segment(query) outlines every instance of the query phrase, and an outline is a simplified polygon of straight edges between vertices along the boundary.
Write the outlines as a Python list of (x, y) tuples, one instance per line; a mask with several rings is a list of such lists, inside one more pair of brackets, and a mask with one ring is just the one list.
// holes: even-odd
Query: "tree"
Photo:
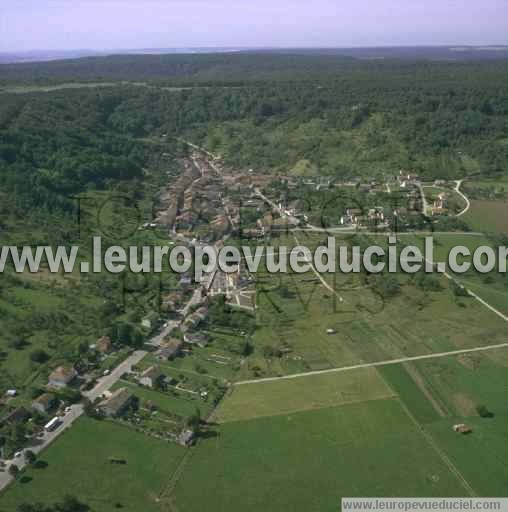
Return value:
[(9, 474), (14, 478), (16, 478), (19, 473), (19, 467), (15, 464), (11, 464), (9, 467)]
[(477, 412), (481, 418), (492, 418), (495, 416), (494, 415), (486, 406), (482, 404), (483, 405), (478, 405), (476, 408)]
[(41, 364), (44, 363), (49, 360), (49, 356), (44, 350), (40, 349), (36, 349), (30, 353), (30, 360), (37, 363)]
[(188, 417), (187, 422), (187, 426), (189, 427), (196, 432), (198, 431), (201, 423), (201, 414), (200, 409), (196, 407), (194, 414)]
[(35, 453), (31, 450), (26, 450), (25, 453), (25, 459), (27, 463), (27, 464), (31, 465), (35, 463), (36, 459), (37, 458)]

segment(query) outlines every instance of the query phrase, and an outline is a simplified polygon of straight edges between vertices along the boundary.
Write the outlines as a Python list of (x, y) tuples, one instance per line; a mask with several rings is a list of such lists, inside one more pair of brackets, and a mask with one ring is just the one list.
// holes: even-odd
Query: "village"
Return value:
[[(222, 325), (218, 335), (214, 330), (215, 319), (209, 313), (220, 300), (236, 315), (247, 319), (255, 313), (256, 291), (253, 278), (240, 261), (237, 272), (227, 274), (219, 270), (213, 270), (196, 283), (190, 272), (179, 276), (176, 288), (160, 295), (160, 316), (142, 319), (142, 327), (152, 334), (140, 350), (135, 350), (113, 342), (105, 333), (85, 350), (80, 359), (53, 369), (48, 378), (46, 389), (29, 403), (20, 402), (16, 388), (7, 390), (4, 400), (7, 410), (0, 419), (0, 426), (17, 448), (13, 453), (8, 442), (0, 450), (0, 485), (5, 486), (16, 473), (83, 414), (124, 425), (148, 436), (186, 446), (192, 444), (227, 391), (236, 366), (242, 365), (248, 352), (249, 329)], [(195, 148), (190, 157), (182, 159), (180, 176), (158, 195), (156, 217), (140, 226), (139, 230), (156, 230), (168, 237), (169, 241), (193, 248), (212, 243), (219, 249), (227, 240), (265, 241), (290, 229), (327, 230), (344, 231), (418, 229), (422, 225), (414, 220), (426, 217), (431, 220), (446, 216), (460, 216), (466, 208), (452, 194), (460, 196), (460, 183), (451, 184), (444, 181), (423, 183), (415, 172), (401, 171), (384, 181), (371, 179), (341, 181), (324, 178), (281, 176), (277, 178), (250, 170), (240, 171), (226, 168), (218, 158)], [(322, 209), (323, 198), (331, 202)]]

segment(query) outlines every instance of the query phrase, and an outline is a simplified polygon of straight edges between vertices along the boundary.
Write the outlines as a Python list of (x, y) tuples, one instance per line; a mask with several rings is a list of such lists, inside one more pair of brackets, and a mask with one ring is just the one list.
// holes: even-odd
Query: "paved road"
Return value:
[[(110, 374), (101, 378), (93, 389), (83, 393), (83, 395), (92, 401), (98, 398), (115, 384), (125, 372), (131, 371), (132, 367), (143, 359), (148, 352), (143, 351), (136, 351), (130, 356), (116, 367)], [(28, 447), (23, 451), (30, 450), (37, 454), (46, 448), (61, 434), (70, 427), (83, 414), (84, 409), (82, 404), (75, 404), (70, 407), (70, 411), (61, 418), (62, 424), (51, 432), (44, 432), (42, 437), (38, 438), (36, 443)], [(26, 466), (23, 454), (22, 456), (15, 459), (6, 461), (5, 472), (0, 472), (0, 491), (4, 489), (13, 479), (8, 472), (8, 467), (13, 463), (17, 465), (20, 470)]]
[(120, 379), (123, 374), (132, 370), (132, 367), (139, 363), (148, 353), (145, 351), (138, 350), (133, 353), (106, 376), (100, 378), (94, 388), (83, 393), (84, 396), (93, 401), (100, 397), (103, 393), (109, 389)]

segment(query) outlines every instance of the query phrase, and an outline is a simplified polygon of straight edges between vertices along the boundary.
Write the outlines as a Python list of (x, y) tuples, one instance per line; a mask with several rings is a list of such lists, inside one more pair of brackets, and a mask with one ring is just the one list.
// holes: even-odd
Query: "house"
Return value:
[(4, 395), (11, 398), (16, 396), (17, 394), (17, 390), (15, 389), (8, 389)]
[(57, 402), (56, 395), (49, 393), (44, 393), (32, 402), (31, 408), (43, 414), (45, 414), (55, 406)]
[(184, 342), (191, 345), (196, 345), (202, 348), (206, 347), (209, 343), (210, 339), (208, 335), (204, 333), (186, 333), (184, 336)]
[(164, 378), (164, 374), (161, 371), (157, 366), (151, 366), (143, 371), (139, 378), (139, 384), (152, 388), (156, 386)]
[(112, 347), (112, 342), (109, 336), (101, 336), (97, 341), (96, 346), (96, 350), (101, 353), (105, 354), (111, 351)]
[(60, 366), (53, 371), (50, 375), (48, 384), (50, 387), (61, 388), (66, 386), (76, 378), (77, 374), (76, 370), (72, 367), (68, 367)]
[(182, 341), (178, 339), (174, 338), (169, 341), (161, 346), (155, 353), (155, 357), (159, 360), (164, 361), (170, 360), (178, 355), (182, 347)]
[(111, 396), (99, 404), (99, 409), (105, 416), (110, 417), (116, 417), (120, 416), (125, 413), (134, 400), (133, 394), (125, 388), (120, 388), (112, 393)]
[(196, 327), (207, 318), (208, 314), (208, 307), (202, 306), (195, 311), (186, 318), (181, 328), (182, 332), (186, 332), (186, 331)]

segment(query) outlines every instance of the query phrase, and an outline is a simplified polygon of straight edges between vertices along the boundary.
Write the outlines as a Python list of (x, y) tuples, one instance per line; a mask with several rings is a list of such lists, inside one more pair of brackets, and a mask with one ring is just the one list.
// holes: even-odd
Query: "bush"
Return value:
[(49, 356), (44, 350), (40, 349), (35, 349), (37, 350), (32, 351), (30, 355), (30, 360), (36, 363), (41, 364), (46, 362), (49, 360)]
[(481, 418), (493, 418), (494, 416), (494, 414), (484, 405), (479, 405), (476, 408), (477, 412)]

